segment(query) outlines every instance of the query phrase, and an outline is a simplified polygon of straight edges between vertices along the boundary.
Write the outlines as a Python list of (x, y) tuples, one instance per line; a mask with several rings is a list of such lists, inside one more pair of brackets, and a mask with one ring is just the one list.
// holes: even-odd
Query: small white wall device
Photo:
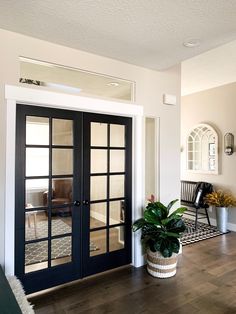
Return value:
[(167, 94), (163, 94), (163, 104), (170, 105), (176, 105), (177, 99), (176, 100), (176, 95)]

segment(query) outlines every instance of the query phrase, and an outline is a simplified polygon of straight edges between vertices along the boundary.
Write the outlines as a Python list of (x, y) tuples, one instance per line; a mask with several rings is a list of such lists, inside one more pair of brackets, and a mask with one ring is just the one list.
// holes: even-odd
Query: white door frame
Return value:
[[(132, 117), (133, 121), (133, 171), (132, 180), (133, 184), (132, 191), (132, 216), (134, 221), (141, 216), (144, 203), (144, 183), (143, 158), (144, 154), (143, 149), (143, 107), (135, 104), (111, 101), (53, 92), (34, 88), (29, 88), (7, 85), (5, 87), (6, 109), (6, 163), (5, 222), (5, 273), (9, 275), (14, 275), (15, 253), (15, 170), (15, 142), (16, 120), (16, 102), (29, 105), (65, 109), (70, 110), (91, 112), (116, 115)], [(135, 267), (143, 266), (144, 262), (140, 240), (140, 234), (136, 233), (132, 237), (133, 250), (132, 251), (132, 262)]]

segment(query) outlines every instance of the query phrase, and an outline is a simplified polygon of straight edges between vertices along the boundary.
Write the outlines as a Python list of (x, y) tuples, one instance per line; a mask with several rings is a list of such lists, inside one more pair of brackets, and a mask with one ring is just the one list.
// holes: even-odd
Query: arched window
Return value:
[(187, 169), (190, 171), (205, 173), (209, 173), (218, 174), (218, 136), (216, 132), (210, 125), (204, 124), (199, 124), (193, 128), (189, 133), (187, 140)]

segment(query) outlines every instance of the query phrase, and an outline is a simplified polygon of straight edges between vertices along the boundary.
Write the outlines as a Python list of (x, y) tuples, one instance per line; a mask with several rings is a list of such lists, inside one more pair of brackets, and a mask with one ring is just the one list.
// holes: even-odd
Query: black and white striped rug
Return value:
[(208, 226), (210, 225), (200, 222), (198, 222), (198, 227), (196, 231), (195, 230), (195, 222), (192, 220), (187, 218), (183, 218), (185, 224), (187, 228), (186, 230), (180, 239), (181, 242), (183, 246), (211, 238), (214, 237), (222, 235), (223, 233), (216, 228), (218, 227), (212, 226)]

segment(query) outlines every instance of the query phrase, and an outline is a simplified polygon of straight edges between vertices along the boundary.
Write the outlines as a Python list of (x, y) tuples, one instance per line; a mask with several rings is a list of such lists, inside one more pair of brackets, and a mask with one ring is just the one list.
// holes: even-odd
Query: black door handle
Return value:
[(73, 204), (75, 204), (73, 205), (79, 207), (81, 205), (80, 201), (76, 200), (75, 200)]
[(89, 205), (89, 201), (87, 200), (83, 200), (83, 205)]

